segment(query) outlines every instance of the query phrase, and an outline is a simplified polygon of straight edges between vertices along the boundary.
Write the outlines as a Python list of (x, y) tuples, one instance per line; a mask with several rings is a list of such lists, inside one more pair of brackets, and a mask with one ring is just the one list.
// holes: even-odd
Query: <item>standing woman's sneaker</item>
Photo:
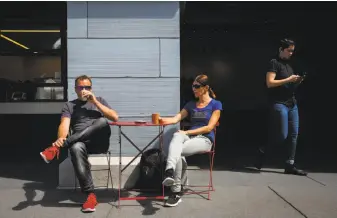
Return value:
[(284, 172), (285, 174), (289, 174), (303, 176), (307, 176), (307, 172), (304, 171), (299, 169), (293, 164), (286, 164), (285, 170)]
[(264, 151), (261, 147), (260, 149), (259, 147), (258, 152), (255, 163), (254, 164), (255, 168), (257, 168), (258, 170), (262, 170), (261, 169), (263, 166), (265, 162), (266, 156)]

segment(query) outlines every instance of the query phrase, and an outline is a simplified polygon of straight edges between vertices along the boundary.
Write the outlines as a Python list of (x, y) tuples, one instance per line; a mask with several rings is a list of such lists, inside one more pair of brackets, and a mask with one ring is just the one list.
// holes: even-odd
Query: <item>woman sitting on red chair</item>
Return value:
[(167, 206), (173, 207), (178, 205), (181, 201), (181, 190), (182, 168), (182, 157), (189, 156), (196, 154), (210, 151), (214, 142), (215, 133), (214, 130), (219, 120), (222, 107), (222, 105), (220, 101), (215, 100), (215, 95), (209, 84), (208, 77), (205, 75), (198, 75), (195, 79), (192, 85), (192, 89), (196, 100), (188, 102), (180, 112), (176, 116), (168, 118), (160, 118), (160, 121), (164, 124), (175, 124), (187, 117), (189, 117), (190, 123), (190, 129), (186, 131), (180, 130), (174, 134), (172, 139), (169, 145), (167, 163), (165, 173), (165, 177), (163, 181), (163, 185), (171, 187), (172, 194), (168, 199), (165, 204)]

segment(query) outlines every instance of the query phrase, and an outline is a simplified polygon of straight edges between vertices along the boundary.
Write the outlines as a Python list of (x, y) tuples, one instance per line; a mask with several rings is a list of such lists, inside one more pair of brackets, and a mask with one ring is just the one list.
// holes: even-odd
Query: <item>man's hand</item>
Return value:
[(51, 145), (53, 146), (62, 147), (64, 142), (66, 139), (67, 138), (59, 138)]
[(96, 103), (97, 101), (97, 100), (94, 94), (93, 93), (93, 92), (87, 90), (83, 90), (82, 92), (83, 96), (84, 97), (88, 98), (88, 101), (92, 103)]

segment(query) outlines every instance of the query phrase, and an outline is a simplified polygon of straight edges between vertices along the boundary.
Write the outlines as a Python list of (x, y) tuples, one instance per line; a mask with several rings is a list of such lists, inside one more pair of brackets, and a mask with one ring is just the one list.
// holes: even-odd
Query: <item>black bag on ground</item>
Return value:
[(150, 190), (161, 192), (162, 190), (162, 172), (163, 174), (166, 166), (166, 160), (160, 149), (154, 148), (145, 151), (141, 157), (139, 168), (140, 171), (138, 180), (135, 185), (136, 190), (137, 189)]

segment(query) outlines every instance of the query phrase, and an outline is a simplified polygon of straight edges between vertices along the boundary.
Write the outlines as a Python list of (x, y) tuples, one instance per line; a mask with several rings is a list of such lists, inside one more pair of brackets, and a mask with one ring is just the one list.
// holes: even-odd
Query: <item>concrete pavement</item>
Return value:
[[(337, 204), (337, 173), (310, 173), (308, 178), (282, 174), (282, 170), (265, 169), (261, 172), (247, 169), (239, 171), (214, 171), (215, 192), (212, 192), (212, 200), (208, 200), (196, 195), (187, 195), (183, 197), (183, 202), (175, 208), (164, 208), (161, 201), (123, 201), (120, 209), (116, 208), (117, 203), (114, 198), (112, 191), (99, 190), (97, 194), (100, 203), (97, 207), (97, 212), (90, 214), (84, 214), (80, 212), (81, 203), (85, 200), (84, 196), (78, 192), (70, 190), (57, 190), (57, 165), (21, 165), (5, 164), (0, 167), (0, 218), (39, 218), (60, 217), (64, 218), (87, 217), (140, 217), (144, 216), (159, 217), (199, 217), (264, 218), (299, 218), (303, 217), (316, 218), (337, 218)], [(197, 183), (207, 183), (208, 175), (206, 171), (189, 171), (190, 184)]]

